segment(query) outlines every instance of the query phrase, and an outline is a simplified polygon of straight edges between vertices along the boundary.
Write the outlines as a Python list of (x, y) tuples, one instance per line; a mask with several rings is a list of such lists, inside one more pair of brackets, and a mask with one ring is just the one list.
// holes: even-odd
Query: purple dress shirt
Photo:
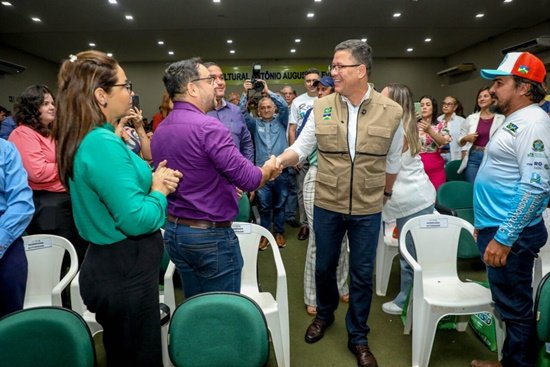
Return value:
[(232, 138), (230, 131), (218, 120), (205, 114), (192, 104), (185, 102), (174, 102), (174, 108), (155, 132), (151, 144), (153, 160), (155, 167), (163, 160), (168, 160), (167, 166), (184, 173), (176, 192), (168, 196), (168, 213), (176, 217), (212, 221), (232, 221), (238, 214), (238, 201), (235, 186), (247, 192), (257, 190), (262, 178), (261, 170), (241, 155)]

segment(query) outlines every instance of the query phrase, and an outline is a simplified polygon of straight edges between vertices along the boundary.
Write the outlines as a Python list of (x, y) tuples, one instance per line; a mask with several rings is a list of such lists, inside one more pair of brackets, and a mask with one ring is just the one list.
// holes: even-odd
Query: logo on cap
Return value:
[(529, 70), (528, 66), (524, 65), (520, 65), (517, 70), (518, 73), (527, 74), (529, 73)]

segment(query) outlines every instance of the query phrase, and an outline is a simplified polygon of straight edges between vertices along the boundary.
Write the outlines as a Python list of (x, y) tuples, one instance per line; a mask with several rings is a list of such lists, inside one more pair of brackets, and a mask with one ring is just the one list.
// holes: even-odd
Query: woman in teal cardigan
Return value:
[(81, 296), (89, 310), (96, 313), (96, 319), (104, 328), (103, 338), (108, 366), (162, 366), (158, 294), (158, 275), (163, 249), (163, 241), (159, 230), (165, 219), (167, 196), (175, 190), (182, 174), (167, 168), (164, 161), (153, 175), (147, 163), (127, 148), (121, 138), (115, 134), (114, 122), (128, 113), (131, 107), (132, 85), (115, 59), (97, 51), (86, 51), (72, 56), (62, 64), (58, 77), (57, 121), (53, 133), (58, 142), (57, 157), (60, 179), (70, 192), (75, 222), (81, 236), (89, 242), (89, 248), (80, 271)]

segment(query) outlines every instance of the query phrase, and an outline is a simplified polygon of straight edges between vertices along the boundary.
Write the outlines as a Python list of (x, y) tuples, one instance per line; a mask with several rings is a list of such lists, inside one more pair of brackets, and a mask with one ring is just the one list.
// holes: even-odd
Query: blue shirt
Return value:
[(17, 125), (12, 116), (8, 116), (1, 122), (0, 131), (0, 138), (5, 139), (7, 140), (10, 134), (17, 126)]
[(252, 162), (254, 162), (254, 147), (252, 141), (251, 135), (247, 127), (244, 119), (240, 112), (239, 108), (235, 105), (231, 103), (227, 103), (225, 99), (221, 99), (222, 105), (214, 110), (208, 112), (207, 115), (214, 117), (223, 123), (230, 131), (234, 142), (243, 156)]
[(475, 227), (479, 229), (490, 227), (498, 227), (494, 240), (511, 247), (525, 227), (533, 226), (542, 220), (541, 216), (549, 201), (550, 185), (550, 161), (548, 153), (550, 149), (550, 117), (535, 104), (531, 104), (507, 116), (502, 126), (492, 137), (486, 147), (485, 154), (474, 184), (474, 209)]
[(236, 187), (248, 192), (256, 190), (262, 181), (262, 172), (241, 154), (235, 144), (228, 129), (218, 120), (205, 114), (191, 103), (176, 101), (173, 109), (155, 131), (151, 144), (154, 165), (157, 166), (162, 160), (167, 160), (167, 167), (181, 171), (183, 175), (176, 192), (168, 196), (168, 212), (172, 215), (183, 218), (212, 221), (232, 221), (238, 214), (238, 203)]
[(24, 170), (20, 156), (14, 145), (6, 140), (0, 139), (0, 260), (8, 248), (15, 240), (21, 236), (31, 221), (34, 211), (34, 206), (32, 196), (32, 191), (28, 185), (28, 180), (26, 171)]
[(261, 166), (269, 159), (271, 155), (280, 155), (288, 146), (287, 134), (288, 116), (289, 111), (288, 106), (284, 99), (280, 96), (270, 91), (269, 95), (273, 101), (278, 110), (278, 114), (270, 121), (266, 121), (260, 118), (254, 118), (248, 112), (246, 106), (247, 102), (245, 93), (241, 96), (240, 105), (241, 112), (245, 119), (246, 123), (254, 138), (255, 142), (255, 162), (257, 166)]

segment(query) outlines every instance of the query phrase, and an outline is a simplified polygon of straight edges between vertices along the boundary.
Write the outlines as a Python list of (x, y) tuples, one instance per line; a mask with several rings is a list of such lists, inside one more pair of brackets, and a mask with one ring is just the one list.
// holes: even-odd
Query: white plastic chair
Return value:
[[(414, 277), (412, 315), (412, 367), (427, 367), (429, 361), (438, 321), (446, 315), (469, 315), (485, 311), (495, 315), (497, 343), (500, 358), (500, 353), (504, 337), (503, 324), (499, 321), (493, 306), (490, 290), (475, 282), (464, 282), (459, 279), (457, 273), (457, 248), (461, 231), (465, 229), (473, 235), (474, 228), (471, 224), (461, 218), (444, 215), (424, 215), (412, 219), (407, 222), (400, 233), (400, 250), (406, 260), (414, 270)], [(407, 250), (405, 242), (405, 235), (410, 231), (414, 240), (417, 256), (416, 261)], [(457, 327), (458, 331), (465, 331), (468, 321), (461, 321)]]
[[(244, 264), (241, 277), (241, 293), (253, 299), (260, 307), (266, 317), (268, 327), (270, 331), (278, 367), (290, 367), (289, 314), (288, 307), (287, 281), (285, 269), (279, 251), (277, 244), (273, 236), (269, 231), (258, 225), (250, 223), (238, 222), (234, 222), (232, 226), (239, 240), (241, 252), (243, 257)], [(270, 292), (260, 292), (258, 285), (257, 272), (257, 266), (258, 246), (262, 235), (268, 239), (273, 255), (277, 273), (277, 279), (276, 294), (275, 299)]]
[[(60, 236), (45, 234), (23, 236), (24, 245), (28, 264), (28, 277), (26, 285), (26, 290), (23, 309), (41, 306), (55, 306), (62, 307), (61, 293), (70, 283), (75, 276), (78, 270), (78, 260), (76, 251), (70, 241)], [(63, 259), (66, 252), (70, 255), (70, 267), (66, 274), (61, 279), (62, 265)]]
[[(96, 321), (95, 315), (96, 314), (88, 310), (81, 297), (80, 291), (79, 280), (80, 271), (71, 282), (71, 306), (74, 311), (81, 315), (86, 322), (91, 332), (92, 336), (103, 330), (102, 326)], [(162, 303), (166, 304), (169, 308), (171, 313), (175, 312), (176, 306), (175, 294), (173, 282), (173, 278), (176, 268), (174, 263), (170, 261), (164, 274), (164, 290), (159, 292), (159, 304)], [(163, 363), (164, 367), (173, 367), (173, 364), (171, 363), (168, 351), (168, 337), (169, 321), (161, 326), (161, 338)], [(163, 318), (162, 311), (159, 311), (161, 319)], [(161, 230), (163, 236), (165, 231)]]
[(394, 258), (399, 254), (398, 242), (397, 238), (393, 238), (393, 231), (395, 227), (395, 222), (390, 223), (383, 223), (381, 227), (377, 249), (376, 258), (376, 294), (380, 296), (386, 296), (391, 270)]

